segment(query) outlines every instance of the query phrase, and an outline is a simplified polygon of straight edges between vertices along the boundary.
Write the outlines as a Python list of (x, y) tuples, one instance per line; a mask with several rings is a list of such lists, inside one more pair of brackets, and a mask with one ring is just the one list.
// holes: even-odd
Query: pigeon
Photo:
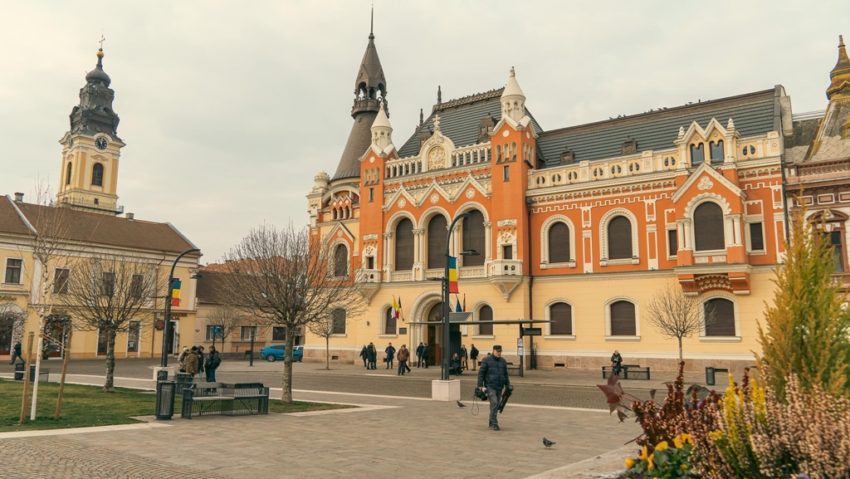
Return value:
[(555, 446), (556, 442), (548, 440), (547, 438), (543, 437), (543, 445), (547, 448), (551, 448), (554, 444)]
[(457, 405), (459, 408), (463, 408), (466, 407), (462, 402), (458, 400), (457, 402), (456, 400)]

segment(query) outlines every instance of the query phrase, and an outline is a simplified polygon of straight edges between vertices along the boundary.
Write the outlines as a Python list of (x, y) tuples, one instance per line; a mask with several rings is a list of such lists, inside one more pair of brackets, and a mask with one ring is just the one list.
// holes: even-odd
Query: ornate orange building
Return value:
[[(513, 67), (503, 88), (443, 102), (440, 94), (430, 113), (401, 145), (396, 146), (387, 110), (387, 84), (372, 34), (355, 82), (354, 125), (333, 178), (321, 171), (307, 197), (312, 231), (334, 246), (336, 275), (352, 275), (363, 284), (369, 307), (362, 316), (346, 317), (344, 304), (336, 311), (339, 334), (330, 341), (335, 359), (352, 362), (363, 344), (440, 344), (442, 326), (406, 323), (440, 320), (440, 282), (430, 281), (443, 275), (448, 224), (461, 213), (469, 213), (452, 232), (450, 250), (458, 257), (461, 294), (450, 302), (460, 301), (480, 325), (455, 326), (463, 344), (486, 351), (493, 343), (502, 344), (511, 362), (522, 352), (525, 362), (543, 368), (575, 367), (590, 368), (608, 364), (612, 352), (617, 348), (629, 363), (665, 369), (675, 368), (676, 341), (664, 337), (650, 324), (646, 306), (660, 290), (671, 285), (698, 299), (715, 317), (683, 345), (690, 370), (708, 366), (737, 368), (753, 364), (757, 323), (773, 291), (772, 274), (783, 253), (786, 221), (782, 166), (787, 138), (794, 133), (789, 98), (780, 87), (547, 131), (532, 117)], [(538, 338), (519, 338), (518, 327), (489, 323), (501, 319), (550, 319)], [(324, 355), (314, 338), (307, 337), (307, 357)], [(400, 298), (403, 318), (394, 320), (391, 305)], [(465, 250), (477, 250), (478, 256), (458, 255)]]

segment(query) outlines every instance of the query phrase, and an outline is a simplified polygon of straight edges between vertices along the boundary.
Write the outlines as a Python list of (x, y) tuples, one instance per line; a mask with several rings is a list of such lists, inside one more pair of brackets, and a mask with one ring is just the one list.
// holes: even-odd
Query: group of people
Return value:
[[(404, 375), (412, 371), (409, 365), (410, 357), (410, 352), (404, 344), (397, 350), (390, 342), (384, 351), (384, 361), (387, 369), (394, 369), (394, 360), (398, 361), (397, 375)], [(471, 358), (474, 372), (478, 363), (479, 350), (472, 343), (470, 351), (463, 344), (459, 352), (453, 353), (450, 362), (450, 374), (459, 375), (465, 370), (469, 369), (469, 362)], [(362, 346), (359, 356), (362, 360), (364, 368), (371, 370), (377, 369), (377, 349), (373, 342)], [(429, 364), (429, 345), (421, 341), (415, 351), (417, 360), (416, 367), (428, 369)]]
[(207, 382), (216, 382), (216, 371), (222, 361), (220, 355), (213, 345), (208, 354), (204, 354), (204, 346), (192, 346), (191, 349), (188, 347), (184, 347), (178, 358), (180, 372), (189, 373), (194, 377), (197, 374), (204, 373)]

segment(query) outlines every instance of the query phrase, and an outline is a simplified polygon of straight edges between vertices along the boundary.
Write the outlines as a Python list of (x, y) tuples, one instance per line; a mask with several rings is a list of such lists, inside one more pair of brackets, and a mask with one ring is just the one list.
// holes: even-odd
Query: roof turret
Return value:
[(844, 95), (850, 95), (850, 59), (848, 57), (842, 35), (839, 35), (838, 56), (837, 62), (830, 74), (831, 83), (827, 90), (827, 96), (829, 100), (837, 93)]

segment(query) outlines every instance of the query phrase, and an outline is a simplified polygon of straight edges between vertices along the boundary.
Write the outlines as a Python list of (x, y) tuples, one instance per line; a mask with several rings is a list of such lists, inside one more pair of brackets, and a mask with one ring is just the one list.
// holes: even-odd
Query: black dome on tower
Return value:
[(106, 133), (118, 140), (117, 127), (120, 121), (118, 115), (112, 110), (112, 103), (114, 99), (114, 91), (110, 89), (111, 79), (103, 69), (102, 59), (104, 55), (103, 50), (99, 49), (97, 53), (98, 62), (95, 68), (86, 74), (86, 84), (80, 91), (80, 104), (74, 107), (70, 115), (70, 133), (80, 133), (92, 135), (98, 133)]

